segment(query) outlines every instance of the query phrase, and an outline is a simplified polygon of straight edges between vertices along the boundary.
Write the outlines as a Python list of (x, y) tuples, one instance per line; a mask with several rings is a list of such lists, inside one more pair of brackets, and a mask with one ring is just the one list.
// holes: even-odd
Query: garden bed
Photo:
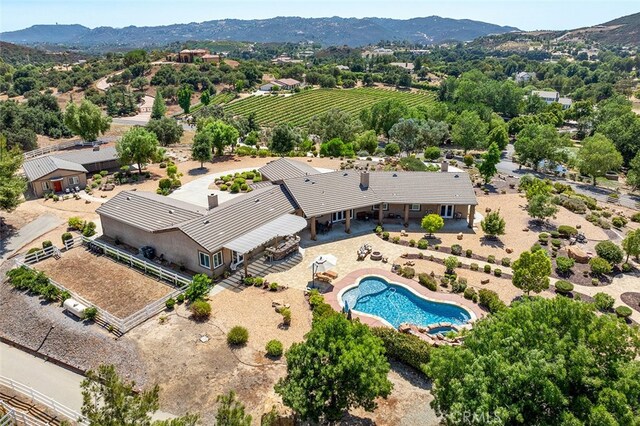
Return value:
[(640, 293), (638, 292), (625, 292), (620, 295), (621, 300), (632, 309), (638, 312), (640, 312)]
[(171, 293), (174, 289), (168, 285), (156, 280), (122, 264), (118, 263), (106, 256), (98, 255), (79, 247), (65, 252), (59, 259), (49, 258), (36, 264), (32, 265), (35, 269), (45, 272), (50, 278), (94, 304), (98, 307), (119, 318), (125, 318), (143, 308), (147, 305)]

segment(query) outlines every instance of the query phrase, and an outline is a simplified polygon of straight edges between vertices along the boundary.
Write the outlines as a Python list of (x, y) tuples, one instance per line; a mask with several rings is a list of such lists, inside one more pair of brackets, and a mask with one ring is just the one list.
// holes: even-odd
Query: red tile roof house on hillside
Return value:
[(276, 240), (309, 228), (312, 240), (316, 238), (316, 228), (321, 222), (344, 223), (344, 232), (351, 233), (351, 220), (364, 214), (381, 222), (386, 215), (393, 215), (405, 221), (419, 220), (428, 213), (437, 213), (446, 218), (466, 218), (471, 228), (477, 203), (471, 181), (466, 173), (420, 172), (360, 172), (352, 170), (320, 173), (303, 163), (283, 158), (268, 164), (261, 170), (270, 183), (261, 182), (257, 188), (219, 205), (216, 195), (209, 195), (209, 209), (150, 193), (124, 191), (98, 208), (104, 235), (134, 247), (151, 246), (167, 260), (184, 266), (191, 271), (217, 276), (229, 268), (234, 269), (263, 251)]

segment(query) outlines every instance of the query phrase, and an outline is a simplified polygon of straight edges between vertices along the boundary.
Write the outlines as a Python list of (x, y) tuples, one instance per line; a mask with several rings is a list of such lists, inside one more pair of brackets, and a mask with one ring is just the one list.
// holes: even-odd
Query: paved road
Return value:
[(0, 263), (1, 263), (27, 244), (55, 228), (64, 222), (63, 220), (52, 214), (45, 214), (24, 226), (12, 235), (0, 241)]
[[(524, 167), (520, 169), (518, 164), (512, 163), (512, 156), (514, 152), (513, 144), (509, 144), (505, 153), (503, 153), (501, 161), (496, 167), (499, 173), (519, 177), (526, 174), (534, 174), (539, 177), (551, 179), (553, 181), (558, 181), (569, 185), (578, 193), (592, 197), (601, 202), (606, 202), (609, 194), (616, 192), (603, 187), (595, 187), (589, 184), (579, 183), (559, 177), (540, 173), (533, 172), (530, 168)], [(636, 195), (620, 194), (619, 204), (629, 208), (636, 208), (637, 203), (640, 203), (640, 196)]]

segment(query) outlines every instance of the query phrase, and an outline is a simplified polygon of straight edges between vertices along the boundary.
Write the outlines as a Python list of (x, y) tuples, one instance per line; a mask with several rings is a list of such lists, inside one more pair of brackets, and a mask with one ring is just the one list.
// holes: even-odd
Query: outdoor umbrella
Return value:
[(337, 263), (336, 257), (330, 254), (324, 254), (326, 255), (321, 255), (316, 258), (309, 266), (312, 271), (312, 281), (315, 285), (315, 274), (321, 272), (325, 272), (335, 267)]

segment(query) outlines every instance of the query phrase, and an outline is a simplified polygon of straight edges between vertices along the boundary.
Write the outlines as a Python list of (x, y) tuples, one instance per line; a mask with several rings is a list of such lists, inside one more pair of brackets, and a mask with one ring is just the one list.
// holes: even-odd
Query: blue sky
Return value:
[(640, 2), (636, 0), (463, 0), (314, 0), (141, 0), (0, 0), (0, 31), (10, 31), (27, 27), (36, 24), (65, 24), (78, 23), (89, 27), (106, 26), (121, 27), (131, 25), (143, 26), (195, 22), (228, 18), (251, 19), (281, 16), (324, 17), (328, 16), (359, 17), (375, 16), (379, 17), (406, 18), (436, 15), (458, 19), (465, 18), (518, 27), (525, 30), (546, 29), (568, 29), (600, 23), (625, 15), (640, 12)]

